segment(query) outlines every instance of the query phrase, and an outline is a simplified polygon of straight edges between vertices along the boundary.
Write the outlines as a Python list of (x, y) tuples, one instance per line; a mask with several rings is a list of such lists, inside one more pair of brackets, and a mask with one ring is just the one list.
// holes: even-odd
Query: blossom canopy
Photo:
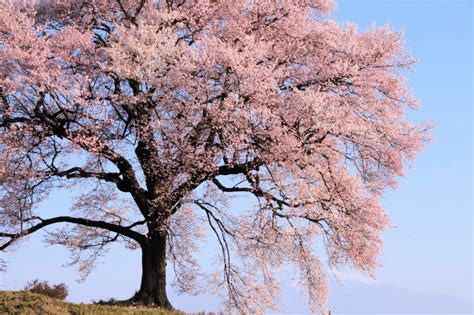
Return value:
[[(381, 232), (388, 228), (389, 220), (379, 201), (386, 187), (395, 187), (407, 161), (413, 159), (428, 138), (429, 124), (412, 124), (405, 118), (405, 111), (418, 106), (400, 71), (411, 68), (415, 60), (404, 51), (402, 34), (385, 25), (361, 31), (353, 24), (339, 24), (329, 17), (336, 4), (329, 0), (166, 0), (47, 0), (27, 1), (1, 0), (0, 13), (0, 250), (6, 250), (27, 235), (60, 222), (59, 229), (47, 233), (47, 242), (69, 246), (82, 274), (86, 274), (112, 241), (123, 242), (128, 248), (141, 248), (143, 274), (140, 289), (131, 302), (172, 308), (166, 294), (166, 261), (175, 264), (176, 284), (183, 292), (196, 292), (202, 273), (193, 254), (198, 248), (198, 240), (209, 233), (216, 235), (222, 267), (205, 280), (222, 291), (230, 309), (259, 313), (278, 306), (278, 269), (290, 263), (299, 269), (299, 284), (307, 290), (312, 311), (324, 313), (327, 291), (323, 263), (315, 248), (323, 243), (330, 269), (350, 265), (374, 277), (382, 244)], [(41, 202), (65, 187), (75, 194), (70, 207), (37, 212)], [(232, 197), (249, 196), (243, 209), (232, 207)]]

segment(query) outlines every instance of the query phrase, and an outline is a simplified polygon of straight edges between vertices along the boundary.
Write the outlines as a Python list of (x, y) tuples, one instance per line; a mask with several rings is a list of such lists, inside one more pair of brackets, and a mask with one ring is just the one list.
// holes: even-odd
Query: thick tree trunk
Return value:
[(142, 246), (142, 274), (140, 290), (135, 295), (132, 299), (133, 303), (169, 309), (173, 309), (168, 299), (166, 291), (166, 244), (167, 238), (165, 233), (157, 233), (148, 237), (146, 242)]

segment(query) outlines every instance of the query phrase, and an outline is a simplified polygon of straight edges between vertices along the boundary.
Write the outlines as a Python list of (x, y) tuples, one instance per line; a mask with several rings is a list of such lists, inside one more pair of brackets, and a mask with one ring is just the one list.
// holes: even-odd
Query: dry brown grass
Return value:
[(90, 314), (104, 315), (113, 314), (127, 314), (166, 315), (183, 315), (184, 313), (177, 311), (170, 311), (153, 308), (139, 307), (129, 307), (87, 304), (76, 304), (66, 302), (46, 296), (25, 291), (0, 291), (0, 314), (50, 315), (67, 315), (71, 314), (75, 315)]

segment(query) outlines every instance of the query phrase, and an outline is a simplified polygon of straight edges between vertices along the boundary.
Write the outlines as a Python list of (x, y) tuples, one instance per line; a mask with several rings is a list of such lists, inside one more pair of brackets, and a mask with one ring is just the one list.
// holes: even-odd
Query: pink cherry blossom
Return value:
[[(329, 0), (278, 0), (252, 1), (170, 0), (166, 1), (136, 0), (41, 0), (33, 1), (1, 0), (0, 19), (0, 250), (7, 250), (29, 234), (56, 223), (71, 223), (48, 234), (47, 242), (68, 246), (82, 275), (86, 275), (112, 242), (123, 242), (129, 249), (141, 249), (143, 274), (140, 289), (129, 302), (171, 308), (166, 292), (166, 261), (174, 264), (177, 287), (183, 292), (198, 293), (203, 280), (225, 297), (228, 309), (244, 313), (262, 313), (269, 308), (278, 309), (280, 268), (292, 265), (299, 271), (297, 282), (307, 292), (313, 312), (324, 313), (328, 291), (325, 275), (328, 269), (350, 265), (374, 277), (382, 244), (381, 233), (390, 226), (379, 200), (387, 187), (395, 187), (406, 165), (429, 139), (430, 124), (414, 124), (405, 119), (406, 110), (417, 109), (418, 103), (399, 70), (410, 69), (415, 60), (404, 51), (402, 34), (386, 26), (359, 30), (355, 24), (339, 24), (329, 17), (336, 4)], [(209, 233), (217, 238), (220, 266), (210, 276), (199, 270), (195, 254), (199, 241)], [(71, 205), (57, 205), (46, 218), (38, 215), (38, 205), (59, 189), (71, 189), (75, 198)], [(247, 196), (247, 208), (237, 209), (232, 205), (234, 197)], [(327, 262), (314, 249), (321, 244), (327, 252)]]

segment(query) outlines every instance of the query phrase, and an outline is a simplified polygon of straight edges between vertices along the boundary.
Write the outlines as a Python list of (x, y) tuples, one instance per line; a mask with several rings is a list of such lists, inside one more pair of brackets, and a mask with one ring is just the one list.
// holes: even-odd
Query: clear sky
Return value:
[[(384, 266), (377, 271), (377, 282), (370, 282), (351, 271), (344, 271), (342, 284), (333, 281), (329, 304), (334, 314), (355, 312), (362, 313), (394, 313), (447, 312), (470, 313), (473, 299), (472, 284), (472, 215), (473, 177), (472, 166), (473, 74), (472, 51), (472, 27), (473, 3), (468, 0), (462, 1), (338, 0), (338, 10), (334, 16), (338, 21), (351, 21), (365, 28), (374, 22), (378, 25), (389, 23), (396, 29), (404, 29), (407, 49), (419, 60), (414, 72), (407, 73), (409, 84), (421, 101), (421, 110), (408, 116), (414, 121), (431, 120), (436, 126), (433, 132), (435, 140), (418, 157), (411, 170), (407, 171), (397, 190), (386, 192), (384, 203), (395, 227), (384, 234), (385, 243), (382, 258)], [(84, 283), (75, 282), (78, 277), (73, 268), (63, 267), (68, 261), (69, 252), (59, 247), (46, 247), (40, 240), (42, 234), (35, 234), (12, 254), (4, 255), (9, 264), (7, 273), (0, 274), (0, 290), (20, 290), (27, 281), (36, 278), (65, 283), (70, 287), (69, 300), (78, 302), (111, 297), (122, 299), (130, 297), (139, 286), (140, 268), (140, 253), (127, 251), (121, 246), (114, 247)], [(181, 296), (171, 293), (171, 300), (175, 307), (186, 311), (213, 310), (217, 305), (216, 298), (210, 295), (197, 297)], [(283, 304), (293, 313), (307, 313), (305, 302), (288, 283), (284, 290)], [(48, 206), (63, 207), (66, 199), (58, 197), (49, 201)], [(205, 252), (201, 257), (206, 260), (208, 256)], [(294, 299), (302, 299), (297, 304)]]

